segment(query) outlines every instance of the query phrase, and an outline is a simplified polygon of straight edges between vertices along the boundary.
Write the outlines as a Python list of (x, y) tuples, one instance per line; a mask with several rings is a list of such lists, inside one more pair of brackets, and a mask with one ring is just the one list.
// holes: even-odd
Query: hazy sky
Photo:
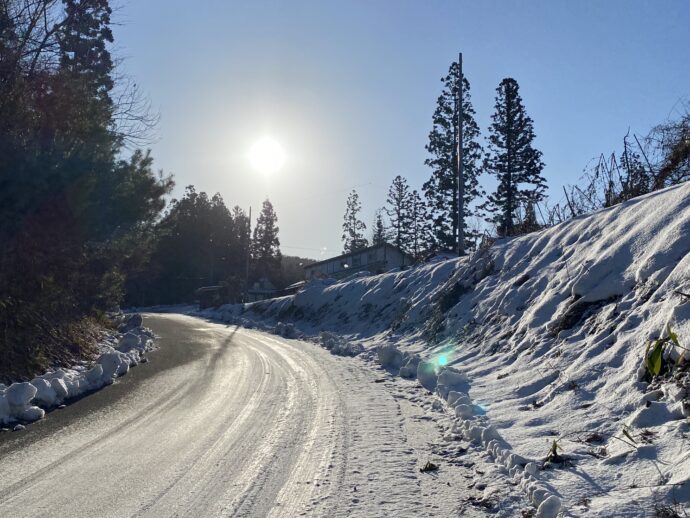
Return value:
[[(690, 1), (400, 1), (342, 1), (116, 0), (116, 45), (125, 72), (134, 78), (162, 115), (153, 147), (157, 167), (175, 175), (177, 195), (190, 183), (210, 194), (220, 192), (228, 205), (253, 206), (254, 215), (267, 195), (277, 210), (283, 254), (320, 258), (339, 254), (342, 218), (348, 191), (356, 187), (361, 196), (364, 220), (370, 228), (374, 211), (385, 203), (387, 188), (394, 176), (403, 175), (418, 189), (431, 173), (423, 164), (431, 118), (441, 87), (440, 80), (459, 51), (463, 51), (465, 73), (471, 84), (472, 99), (484, 137), (492, 114), (496, 86), (504, 76), (517, 79), (529, 115), (533, 118), (539, 148), (544, 153), (545, 173), (555, 201), (562, 197), (562, 184), (575, 182), (592, 156), (618, 149), (628, 127), (640, 135), (672, 114), (678, 100), (690, 96)], [(268, 177), (252, 170), (246, 157), (248, 148), (263, 135), (271, 135), (285, 147), (288, 157), (284, 169)]]

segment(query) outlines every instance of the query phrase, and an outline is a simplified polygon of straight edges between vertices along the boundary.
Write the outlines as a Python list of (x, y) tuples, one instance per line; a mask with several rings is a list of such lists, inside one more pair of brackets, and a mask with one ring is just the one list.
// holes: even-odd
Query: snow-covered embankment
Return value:
[[(687, 508), (690, 501), (690, 424), (690, 376), (687, 359), (690, 343), (690, 183), (660, 191), (530, 235), (496, 242), (492, 247), (465, 258), (423, 265), (409, 270), (339, 282), (313, 282), (297, 295), (243, 306), (226, 306), (205, 314), (226, 321), (312, 338), (326, 331), (324, 344), (340, 340), (372, 358), (377, 350), (389, 370), (414, 379), (440, 395), (457, 417), (456, 431), (481, 446), (545, 516), (560, 512), (586, 516), (642, 515), (677, 506)], [(443, 381), (444, 371), (457, 380), (460, 387), (448, 387)], [(660, 339), (659, 347), (646, 348), (651, 341)]]

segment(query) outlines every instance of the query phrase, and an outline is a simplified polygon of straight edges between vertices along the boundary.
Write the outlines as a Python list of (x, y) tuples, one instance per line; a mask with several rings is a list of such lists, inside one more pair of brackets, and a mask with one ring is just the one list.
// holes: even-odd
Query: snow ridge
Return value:
[[(690, 356), (690, 242), (690, 185), (686, 182), (533, 234), (499, 241), (469, 257), (421, 265), (411, 269), (341, 282), (313, 281), (297, 295), (246, 305), (225, 306), (204, 314), (229, 322), (267, 329), (290, 325), (293, 335), (315, 339), (324, 330), (360, 347), (367, 354), (378, 350), (382, 362), (429, 389), (449, 367), (466, 377), (465, 387), (441, 394), (456, 414), (458, 431), (489, 451), (546, 517), (559, 513), (571, 516), (638, 516), (666, 509), (690, 510), (690, 453), (687, 453), (690, 376), (680, 360)], [(663, 361), (677, 366), (653, 380), (643, 362), (648, 341), (667, 336), (670, 328), (678, 337), (680, 347), (668, 344)]]

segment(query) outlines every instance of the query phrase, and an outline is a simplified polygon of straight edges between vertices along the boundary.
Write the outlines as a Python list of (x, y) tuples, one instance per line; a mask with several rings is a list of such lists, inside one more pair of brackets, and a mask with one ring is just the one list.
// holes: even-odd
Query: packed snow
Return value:
[(228, 305), (199, 314), (227, 322), (318, 342), (332, 352), (374, 361), (406, 383), (416, 382), (440, 396), (447, 413), (455, 417), (452, 432), (485, 451), (507, 483), (519, 487), (539, 516), (670, 516), (690, 511), (690, 423), (690, 373), (687, 369), (690, 345), (690, 183), (659, 191), (530, 235), (501, 240), (467, 257), (439, 261), (375, 276), (359, 276), (343, 281), (312, 281), (296, 295), (244, 305)]
[(69, 368), (58, 368), (50, 370), (28, 382), (13, 383), (8, 387), (0, 383), (0, 425), (16, 424), (15, 430), (24, 430), (24, 424), (43, 419), (46, 410), (50, 410), (69, 401), (113, 383), (116, 378), (127, 373), (130, 368), (146, 361), (145, 353), (153, 348), (153, 332), (144, 326), (141, 315), (136, 313), (131, 315), (118, 314), (113, 316), (115, 323), (119, 324), (118, 333), (108, 333), (99, 345), (100, 354), (92, 364), (86, 363)]

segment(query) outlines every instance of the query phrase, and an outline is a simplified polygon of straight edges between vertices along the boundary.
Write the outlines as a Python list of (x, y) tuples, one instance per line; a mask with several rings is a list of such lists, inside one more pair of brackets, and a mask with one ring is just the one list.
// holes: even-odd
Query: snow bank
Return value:
[[(207, 316), (266, 329), (278, 322), (295, 324), (305, 336), (321, 336), (323, 347), (339, 350), (341, 342), (373, 350), (382, 366), (416, 381), (446, 400), (462, 435), (484, 448), (497, 464), (511, 475), (543, 517), (562, 511), (573, 515), (599, 516), (652, 514), (655, 503), (678, 500), (687, 512), (690, 499), (690, 455), (685, 455), (690, 427), (690, 374), (682, 364), (690, 358), (690, 252), (690, 184), (685, 183), (532, 234), (498, 241), (491, 247), (464, 258), (438, 261), (398, 272), (355, 278), (347, 282), (312, 281), (297, 295), (244, 305), (225, 306)], [(644, 359), (648, 343), (666, 337), (660, 361), (661, 375), (652, 380)], [(544, 463), (555, 442), (560, 461)], [(444, 365), (458, 370), (442, 379)], [(670, 339), (669, 329), (677, 336), (678, 347)]]
[(364, 348), (361, 344), (350, 342), (345, 340), (339, 336), (331, 333), (323, 332), (320, 335), (321, 345), (335, 355), (344, 356), (356, 356), (362, 352)]
[(150, 330), (142, 326), (142, 317), (138, 313), (129, 316), (121, 315), (117, 317), (120, 321), (119, 328), (124, 334), (120, 337), (108, 336), (100, 346), (103, 351), (90, 368), (84, 365), (80, 365), (73, 368), (58, 368), (35, 378), (29, 382), (14, 383), (8, 387), (0, 384), (0, 424), (7, 424), (18, 421), (26, 423), (42, 419), (45, 414), (45, 409), (51, 409), (69, 400), (99, 389), (106, 385), (111, 384), (115, 378), (127, 373), (130, 367), (137, 365), (142, 359), (142, 354), (152, 349), (154, 335)]
[(390, 344), (385, 344), (378, 347), (377, 350), (378, 362), (385, 368), (393, 370), (396, 374), (399, 373), (399, 369), (403, 366), (404, 360), (404, 355), (398, 348)]
[(284, 338), (293, 339), (298, 337), (298, 333), (295, 328), (294, 324), (289, 323), (285, 324), (281, 322), (278, 322), (273, 330), (274, 334), (281, 336)]

